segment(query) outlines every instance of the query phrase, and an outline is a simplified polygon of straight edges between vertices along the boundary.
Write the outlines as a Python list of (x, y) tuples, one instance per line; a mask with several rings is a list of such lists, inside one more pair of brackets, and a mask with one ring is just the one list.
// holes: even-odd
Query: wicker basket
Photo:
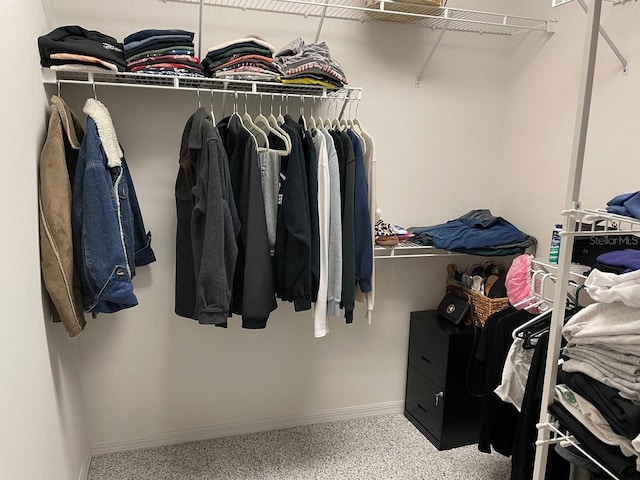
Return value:
[(447, 285), (458, 287), (468, 294), (471, 303), (473, 308), (475, 324), (481, 327), (484, 326), (487, 319), (492, 314), (505, 309), (509, 306), (509, 301), (507, 297), (499, 298), (491, 298), (467, 288), (461, 284), (451, 279), (447, 279)]

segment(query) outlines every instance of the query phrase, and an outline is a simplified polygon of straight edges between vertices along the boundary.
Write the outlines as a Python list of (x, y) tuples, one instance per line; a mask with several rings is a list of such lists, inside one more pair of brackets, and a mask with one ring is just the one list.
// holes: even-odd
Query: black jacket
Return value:
[[(302, 142), (307, 180), (310, 221), (311, 242), (310, 246), (311, 286), (311, 294), (312, 302), (316, 302), (319, 288), (320, 268), (320, 240), (319, 227), (318, 204), (318, 160), (314, 142), (310, 132), (303, 127), (301, 131), (302, 133)], [(302, 127), (302, 119), (298, 122)]]
[(257, 151), (250, 133), (242, 126), (239, 115), (235, 114), (220, 121), (218, 125), (228, 157), (232, 187), (242, 229), (238, 238), (238, 257), (236, 265), (232, 303), (232, 312), (243, 316), (243, 328), (265, 328), (269, 314), (276, 308), (274, 277), (267, 233), (265, 213)]
[(309, 204), (303, 150), (301, 136), (301, 127), (288, 117), (282, 127), (292, 140), (292, 149), (289, 155), (281, 157), (279, 200), (274, 261), (276, 269), (277, 296), (286, 301), (293, 302), (296, 311), (310, 310), (311, 306), (311, 265), (310, 261), (311, 233), (309, 214)]
[(342, 295), (341, 302), (345, 312), (346, 323), (352, 323), (355, 298), (355, 241), (354, 220), (355, 170), (355, 153), (349, 136), (343, 132), (330, 131), (336, 147), (340, 171), (342, 210), (342, 231), (343, 249), (342, 256), (343, 260), (342, 281)]
[(123, 52), (123, 45), (114, 38), (97, 31), (93, 31), (87, 30), (79, 26), (65, 26), (57, 28), (48, 34), (38, 38), (38, 46), (40, 54), (41, 65), (45, 67), (50, 67), (55, 63), (51, 61), (50, 55), (54, 53), (68, 53), (91, 56), (117, 65), (119, 71), (126, 71), (126, 65)]
[(201, 107), (190, 117), (185, 126), (180, 149), (180, 167), (175, 186), (177, 217), (176, 258), (175, 311), (178, 315), (198, 320), (201, 324), (212, 324), (226, 326), (230, 310), (234, 271), (238, 253), (231, 210), (236, 206), (227, 202), (231, 194), (226, 186), (224, 171), (227, 158), (221, 139), (206, 111)]

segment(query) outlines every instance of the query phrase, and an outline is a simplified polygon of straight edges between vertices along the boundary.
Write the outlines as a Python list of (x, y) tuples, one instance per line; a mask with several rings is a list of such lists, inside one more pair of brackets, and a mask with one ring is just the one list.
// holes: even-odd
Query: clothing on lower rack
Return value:
[(494, 392), (495, 388), (500, 384), (503, 366), (513, 340), (511, 336), (514, 329), (534, 317), (525, 310), (517, 310), (511, 306), (506, 309), (489, 316), (482, 331), (475, 358), (486, 365), (486, 372), (484, 388), (484, 396), (482, 404), (480, 433), (478, 443), (478, 450), (487, 453), (491, 453), (491, 448), (505, 456), (510, 456), (513, 451), (514, 436), (518, 420), (518, 411), (513, 405), (502, 401)]
[[(548, 346), (549, 334), (545, 333), (540, 337), (535, 349), (531, 364), (521, 410), (513, 437), (513, 454), (511, 462), (512, 466), (510, 480), (530, 480), (533, 474), (535, 450), (535, 441), (538, 431), (535, 425), (538, 423), (543, 391), (543, 382)], [(569, 474), (569, 465), (561, 459), (551, 450), (547, 458), (546, 479), (551, 480), (567, 479)]]
[(603, 443), (591, 433), (560, 404), (554, 402), (549, 408), (550, 413), (556, 418), (565, 429), (579, 441), (581, 447), (600, 462), (620, 479), (629, 480), (640, 480), (640, 473), (636, 469), (636, 462), (634, 457), (624, 457), (621, 453), (618, 447), (610, 446)]
[(582, 373), (569, 373), (562, 370), (559, 374), (559, 381), (566, 384), (574, 391), (579, 393), (596, 406), (600, 412), (606, 419), (616, 433), (623, 435), (630, 439), (633, 439), (640, 435), (640, 406), (619, 396), (617, 390), (611, 387), (605, 385)]

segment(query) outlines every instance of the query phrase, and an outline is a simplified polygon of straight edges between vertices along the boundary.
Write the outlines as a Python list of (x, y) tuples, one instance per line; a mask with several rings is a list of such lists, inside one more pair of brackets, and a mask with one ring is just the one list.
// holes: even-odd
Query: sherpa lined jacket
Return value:
[(80, 335), (85, 326), (80, 289), (79, 278), (74, 270), (71, 218), (71, 207), (72, 199), (71, 188), (81, 142), (84, 137), (84, 132), (75, 114), (60, 97), (52, 96), (50, 103), (50, 115), (47, 136), (41, 154), (39, 169), (39, 207), (41, 268), (45, 286), (51, 300), (54, 321), (62, 322), (71, 338)]

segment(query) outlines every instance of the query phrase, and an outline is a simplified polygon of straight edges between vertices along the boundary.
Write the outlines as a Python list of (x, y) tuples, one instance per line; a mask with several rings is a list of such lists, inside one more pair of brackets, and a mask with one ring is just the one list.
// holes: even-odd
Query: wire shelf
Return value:
[(569, 222), (576, 222), (576, 231), (572, 232), (561, 232), (561, 235), (590, 236), (617, 234), (635, 234), (640, 236), (640, 220), (630, 217), (608, 213), (606, 210), (598, 209), (572, 209), (562, 211), (562, 215), (566, 216)]
[[(437, 7), (391, 0), (321, 0), (204, 0), (204, 5), (265, 12), (280, 13), (310, 17), (351, 20), (363, 22), (374, 20), (409, 23), (437, 29), (506, 35), (532, 30), (551, 32), (555, 30), (556, 20), (544, 20), (525, 17), (447, 7)], [(161, 0), (167, 2), (191, 4), (199, 4), (201, 0)]]
[(284, 97), (292, 96), (306, 98), (316, 98), (359, 101), (362, 97), (362, 88), (356, 87), (345, 87), (333, 90), (318, 86), (308, 85), (286, 85), (276, 82), (253, 81), (209, 78), (170, 76), (124, 72), (74, 72), (54, 70), (47, 68), (42, 68), (44, 84), (85, 84), (91, 86), (101, 85), (106, 86), (122, 86), (163, 89), (175, 89), (195, 91), (225, 93), (238, 93), (252, 95), (270, 95)]
[(406, 258), (429, 257), (458, 256), (467, 254), (440, 249), (430, 246), (425, 246), (414, 242), (410, 240), (400, 241), (396, 246), (386, 246), (376, 245), (374, 248), (374, 257), (383, 259), (386, 258)]

